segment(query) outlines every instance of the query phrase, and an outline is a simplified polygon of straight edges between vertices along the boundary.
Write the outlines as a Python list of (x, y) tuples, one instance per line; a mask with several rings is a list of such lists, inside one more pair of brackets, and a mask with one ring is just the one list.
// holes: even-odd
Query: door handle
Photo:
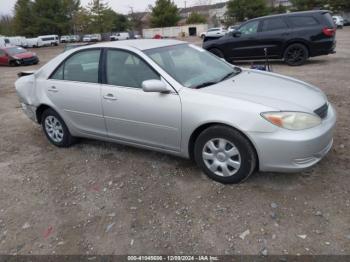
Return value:
[(104, 95), (103, 98), (107, 100), (112, 100), (113, 101), (118, 99), (112, 94), (106, 94), (108, 95)]
[(58, 92), (58, 90), (55, 86), (51, 86), (48, 90), (48, 91), (53, 92)]

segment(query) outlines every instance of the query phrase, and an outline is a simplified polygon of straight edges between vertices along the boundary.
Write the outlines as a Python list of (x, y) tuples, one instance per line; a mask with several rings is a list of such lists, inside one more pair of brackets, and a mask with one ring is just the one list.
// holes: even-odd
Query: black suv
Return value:
[(336, 27), (329, 11), (317, 10), (319, 11), (313, 11), (297, 12), (256, 18), (243, 23), (237, 30), (233, 31), (218, 39), (204, 39), (203, 48), (222, 58), (230, 62), (237, 60), (245, 60), (264, 59), (266, 52), (269, 59), (283, 59), (289, 65), (296, 66), (304, 64), (306, 60), (310, 57), (335, 53), (334, 49), (336, 44), (335, 37)]

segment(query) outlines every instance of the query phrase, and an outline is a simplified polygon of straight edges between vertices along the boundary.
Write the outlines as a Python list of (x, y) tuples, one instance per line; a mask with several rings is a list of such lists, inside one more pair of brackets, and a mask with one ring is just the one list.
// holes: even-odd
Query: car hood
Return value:
[(240, 74), (230, 79), (211, 86), (200, 89), (203, 92), (226, 97), (231, 97), (237, 99), (242, 99), (280, 110), (301, 111), (312, 112), (326, 103), (327, 99), (323, 92), (319, 89), (302, 81), (272, 73), (254, 70), (250, 70), (244, 69)]
[(33, 53), (31, 52), (24, 52), (26, 53), (22, 53), (11, 55), (13, 58), (14, 56), (22, 59), (23, 58), (28, 58), (33, 57)]

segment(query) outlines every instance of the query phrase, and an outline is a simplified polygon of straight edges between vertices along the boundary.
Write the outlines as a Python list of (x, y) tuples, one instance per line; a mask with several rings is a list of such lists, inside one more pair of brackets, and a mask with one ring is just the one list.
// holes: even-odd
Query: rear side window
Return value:
[(325, 23), (325, 25), (332, 28), (335, 27), (334, 21), (330, 13), (325, 13), (321, 15), (323, 16)]
[(314, 17), (310, 16), (292, 16), (288, 18), (291, 23), (294, 27), (303, 27), (314, 26), (319, 24), (317, 20)]
[(52, 76), (51, 79), (63, 80), (85, 82), (98, 83), (98, 73), (100, 54), (100, 50), (88, 50), (86, 51), (82, 51), (75, 54), (68, 58), (55, 72)]
[(268, 19), (264, 20), (262, 27), (262, 31), (264, 32), (269, 31), (279, 30), (283, 29), (287, 29), (288, 27), (284, 20), (281, 18), (271, 18), (273, 19)]

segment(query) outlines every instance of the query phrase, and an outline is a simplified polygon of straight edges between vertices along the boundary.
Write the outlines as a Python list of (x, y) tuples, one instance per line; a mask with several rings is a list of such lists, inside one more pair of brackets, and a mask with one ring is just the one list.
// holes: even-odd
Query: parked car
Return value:
[(222, 58), (224, 58), (228, 61), (240, 60), (265, 59), (265, 50), (266, 48), (268, 58), (275, 59), (282, 59), (289, 65), (296, 66), (304, 64), (309, 57), (324, 55), (335, 53), (336, 41), (335, 37), (336, 33), (336, 28), (329, 11), (308, 11), (304, 12), (299, 12), (262, 17), (250, 20), (242, 24), (237, 30), (218, 39), (203, 42), (203, 48)]
[(257, 168), (261, 171), (301, 171), (314, 165), (322, 159), (332, 147), (336, 115), (334, 109), (320, 89), (299, 80), (272, 73), (235, 67), (200, 48), (182, 41), (172, 40), (131, 40), (97, 44), (74, 49), (58, 56), (32, 75), (19, 78), (15, 84), (22, 108), (29, 118), (42, 125), (43, 131), (50, 142), (57, 147), (67, 147), (73, 144), (75, 137), (85, 137), (110, 141), (159, 151), (193, 159), (209, 177), (223, 183), (237, 183), (244, 180)]
[(83, 42), (91, 42), (91, 39), (92, 35), (88, 34), (86, 35), (84, 35), (83, 38)]
[(102, 38), (100, 34), (94, 34), (92, 35), (91, 36), (91, 42), (97, 42), (101, 41)]
[(61, 35), (60, 42), (63, 43), (67, 43), (71, 42), (71, 37), (68, 35), (63, 35), (62, 37)]
[(72, 44), (69, 44), (65, 45), (64, 49), (64, 53), (65, 52), (69, 50), (84, 46), (88, 45), (90, 43), (76, 43)]
[(78, 35), (71, 35), (70, 37), (70, 41), (73, 42), (79, 42), (80, 40), (80, 36)]
[(240, 25), (232, 25), (234, 26), (229, 26), (228, 28), (228, 32), (232, 32), (238, 29)]
[(128, 40), (130, 38), (130, 34), (127, 32), (121, 32), (114, 34), (110, 36), (110, 40), (113, 41), (124, 40)]
[(59, 39), (58, 35), (44, 35), (42, 36), (38, 36), (39, 40), (41, 40), (44, 46), (57, 46), (59, 43)]
[(36, 54), (28, 51), (25, 49), (21, 47), (14, 46), (10, 46), (8, 47), (4, 47), (0, 48), (0, 64), (3, 65), (15, 66), (22, 65), (27, 65), (38, 64), (39, 60)]
[(224, 36), (227, 32), (228, 31), (223, 28), (209, 28), (207, 32), (203, 32), (200, 34), (201, 38), (210, 37), (219, 37)]
[(342, 29), (344, 25), (344, 20), (342, 16), (337, 15), (332, 17), (334, 22), (337, 27), (338, 28)]

